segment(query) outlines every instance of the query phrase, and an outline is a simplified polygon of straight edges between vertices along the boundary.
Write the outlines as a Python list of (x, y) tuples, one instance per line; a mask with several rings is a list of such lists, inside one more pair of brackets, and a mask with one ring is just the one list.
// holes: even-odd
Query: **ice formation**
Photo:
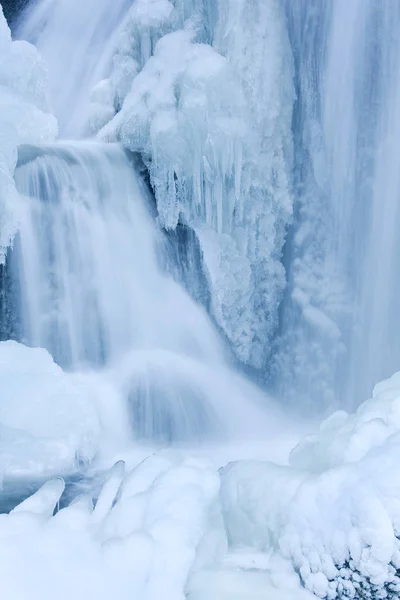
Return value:
[(277, 466), (271, 463), (241, 461), (228, 465), (222, 472), (221, 496), (228, 537), (233, 547), (249, 547), (256, 551), (269, 552), (285, 558), (299, 575), (304, 586), (319, 598), (397, 598), (400, 591), (399, 569), (400, 565), (400, 510), (399, 506), (400, 482), (396, 465), (400, 444), (398, 413), (400, 398), (399, 373), (376, 387), (373, 398), (361, 405), (356, 414), (336, 413), (322, 423), (320, 433), (305, 438), (292, 452), (289, 467)]
[(81, 496), (65, 508), (53, 514), (64, 488), (62, 480), (50, 480), (35, 494), (14, 509), (11, 513), (0, 517), (0, 575), (2, 582), (2, 595), (5, 600), (41, 600), (53, 597), (56, 589), (59, 600), (67, 600), (72, 596), (78, 600), (108, 600), (112, 596), (123, 600), (137, 597), (155, 600), (161, 596), (173, 600), (183, 598), (184, 586), (206, 528), (211, 506), (217, 495), (219, 484), (218, 475), (203, 461), (167, 453), (162, 455), (151, 457), (131, 472), (124, 474), (124, 463), (117, 463), (111, 471), (94, 506), (90, 496)]
[[(396, 2), (353, 1), (350, 9), (345, 1), (263, 2), (221, 2), (212, 7), (206, 2), (158, 2), (136, 1), (128, 14), (117, 46), (111, 76), (99, 83), (94, 92), (92, 128), (102, 139), (119, 141), (142, 154), (149, 170), (163, 227), (174, 228), (180, 220), (193, 228), (200, 243), (204, 267), (211, 293), (210, 311), (242, 362), (257, 368), (288, 402), (323, 411), (342, 402), (353, 409), (379, 379), (396, 370), (399, 356), (397, 331), (392, 325), (400, 292), (391, 274), (397, 267), (396, 227), (399, 186), (395, 166), (391, 166), (398, 123), (398, 74), (396, 30), (400, 17)], [(370, 271), (379, 272), (379, 292), (370, 293)]]
[[(218, 5), (219, 18), (212, 33), (205, 4), (140, 0), (133, 5), (114, 57), (114, 68), (109, 79), (98, 85), (94, 93), (95, 104), (91, 124), (100, 124), (113, 107), (119, 113), (98, 134), (102, 140), (119, 140), (130, 150), (141, 153), (148, 167), (157, 202), (160, 221), (165, 228), (174, 228), (182, 221), (195, 230), (201, 245), (205, 269), (211, 289), (211, 307), (214, 318), (231, 342), (239, 360), (258, 368), (264, 367), (270, 350), (268, 342), (277, 327), (277, 309), (285, 282), (281, 258), (286, 226), (292, 215), (290, 176), (292, 148), (290, 128), (294, 95), (292, 79), (292, 61), (283, 12), (279, 2), (229, 2)], [(260, 96), (268, 105), (259, 105)], [(102, 108), (96, 113), (100, 98)], [(239, 22), (241, 35), (236, 35)]]
[(17, 146), (21, 143), (37, 143), (55, 138), (57, 134), (57, 123), (55, 117), (49, 113), (49, 107), (47, 97), (47, 80), (46, 67), (34, 47), (23, 41), (12, 42), (11, 35), (0, 5), (0, 215), (0, 263), (4, 262), (6, 250), (12, 241), (18, 228), (20, 203), (13, 178), (17, 157)]

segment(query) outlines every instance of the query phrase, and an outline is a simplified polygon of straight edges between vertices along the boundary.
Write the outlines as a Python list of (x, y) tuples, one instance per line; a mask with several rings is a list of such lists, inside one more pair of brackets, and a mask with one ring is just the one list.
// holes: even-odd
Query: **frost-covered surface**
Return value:
[(373, 398), (363, 404), (355, 414), (336, 413), (322, 424), (320, 433), (306, 438), (291, 452), (291, 467), (281, 467), (265, 462), (239, 462), (228, 465), (222, 472), (222, 501), (228, 537), (233, 547), (247, 546), (259, 551), (273, 553), (283, 557), (300, 577), (304, 586), (319, 598), (397, 598), (400, 592), (400, 478), (397, 464), (400, 448), (399, 420), (400, 384), (399, 373), (376, 387)]
[(114, 69), (109, 79), (100, 83), (94, 91), (93, 113), (90, 119), (92, 130), (98, 129), (114, 110), (120, 112), (98, 133), (102, 140), (119, 140), (130, 150), (141, 153), (149, 169), (162, 226), (174, 229), (180, 220), (187, 223), (197, 232), (203, 252), (204, 266), (212, 292), (212, 313), (242, 361), (258, 368), (264, 367), (270, 348), (268, 341), (277, 327), (277, 311), (285, 281), (281, 257), (286, 225), (291, 218), (292, 206), (290, 191), (292, 105), (294, 100), (291, 53), (281, 4), (275, 0), (251, 2), (245, 0), (218, 3), (218, 21), (207, 2), (169, 2), (165, 0), (141, 0), (133, 5), (114, 58)]
[(0, 4), (0, 262), (4, 261), (5, 253), (17, 230), (19, 218), (18, 213), (19, 200), (12, 177), (17, 159), (17, 146), (22, 143), (36, 143), (55, 138), (57, 134), (57, 121), (49, 112), (46, 89), (47, 85), (46, 68), (34, 47), (23, 41), (12, 42), (11, 35)]

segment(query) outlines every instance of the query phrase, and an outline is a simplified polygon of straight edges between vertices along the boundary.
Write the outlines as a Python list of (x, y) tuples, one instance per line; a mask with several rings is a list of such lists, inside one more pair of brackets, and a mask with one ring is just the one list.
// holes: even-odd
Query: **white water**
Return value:
[(193, 301), (180, 285), (160, 270), (157, 258), (158, 233), (149, 211), (152, 198), (125, 153), (117, 146), (86, 142), (62, 142), (39, 148), (22, 146), (16, 174), (17, 187), (23, 198), (22, 216), (14, 263), (20, 297), (23, 338), (28, 344), (48, 349), (59, 364), (77, 371), (88, 366), (111, 368), (115, 386), (121, 390), (128, 405), (135, 438), (175, 441), (217, 436), (251, 434), (261, 430), (262, 417), (258, 410), (249, 406), (246, 396), (256, 396), (260, 393), (227, 368), (221, 343), (204, 310)]
[(117, 360), (132, 348), (159, 348), (207, 359), (216, 364), (221, 361), (221, 351), (217, 337), (204, 313), (174, 281), (161, 273), (157, 263), (155, 226), (144, 202), (150, 205), (151, 197), (135, 173), (134, 167), (119, 147), (88, 142), (62, 144), (31, 150), (34, 159), (21, 160), (16, 172), (17, 187), (25, 200), (20, 236), (22, 279), (23, 322), (27, 337), (32, 344), (48, 348), (60, 363), (76, 368), (86, 363), (97, 364)]
[(81, 137), (85, 128), (91, 91), (97, 82), (105, 76), (110, 68), (112, 55), (126, 11), (131, 4), (130, 0), (33, 0), (18, 29), (18, 37), (34, 44), (46, 60), (49, 70), (51, 101), (56, 115), (59, 121), (60, 133), (62, 137), (74, 138)]

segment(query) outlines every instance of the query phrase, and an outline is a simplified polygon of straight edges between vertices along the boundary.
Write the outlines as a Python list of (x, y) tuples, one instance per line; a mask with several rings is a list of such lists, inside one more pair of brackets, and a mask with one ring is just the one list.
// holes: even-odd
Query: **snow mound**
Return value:
[(46, 67), (35, 48), (26, 42), (18, 41), (12, 42), (11, 35), (0, 4), (0, 263), (4, 261), (7, 248), (11, 243), (18, 228), (19, 216), (19, 197), (15, 188), (13, 174), (17, 159), (17, 146), (23, 143), (39, 143), (43, 141), (52, 140), (57, 136), (57, 122), (54, 116), (50, 114), (47, 93), (47, 76)]

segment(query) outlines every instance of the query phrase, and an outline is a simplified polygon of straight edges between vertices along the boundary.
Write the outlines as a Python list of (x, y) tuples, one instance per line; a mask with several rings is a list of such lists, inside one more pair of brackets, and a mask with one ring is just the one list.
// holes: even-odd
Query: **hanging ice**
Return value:
[[(149, 169), (161, 223), (166, 228), (175, 228), (180, 220), (196, 230), (203, 252), (204, 266), (212, 292), (212, 313), (242, 361), (259, 368), (264, 367), (270, 350), (269, 341), (277, 326), (277, 311), (285, 280), (281, 259), (286, 227), (293, 213), (290, 193), (291, 139), (290, 127), (293, 100), (292, 63), (283, 12), (278, 2), (222, 3), (218, 6), (218, 22), (213, 21), (207, 4), (168, 3), (140, 1), (132, 7), (127, 30), (122, 37), (116, 54), (113, 74), (100, 88), (112, 91), (111, 105), (122, 110), (98, 133), (102, 140), (120, 140), (129, 149), (141, 153)], [(210, 39), (210, 21), (215, 29), (215, 35)], [(202, 27), (197, 26), (198, 15), (202, 15)], [(241, 36), (236, 34), (240, 22)], [(201, 43), (205, 39), (214, 45)]]

